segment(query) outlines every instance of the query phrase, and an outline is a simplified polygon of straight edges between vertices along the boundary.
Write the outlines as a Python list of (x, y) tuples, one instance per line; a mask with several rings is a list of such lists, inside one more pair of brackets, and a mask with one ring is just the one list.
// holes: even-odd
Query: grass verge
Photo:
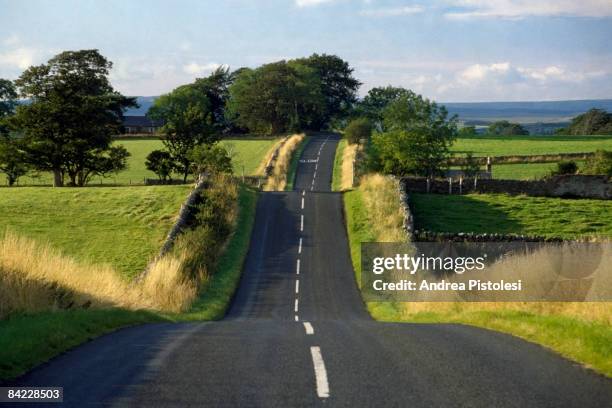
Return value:
[(190, 310), (179, 317), (183, 320), (217, 320), (223, 317), (238, 286), (244, 262), (249, 249), (251, 234), (255, 218), (257, 195), (256, 191), (241, 185), (238, 198), (239, 209), (235, 229), (228, 242), (226, 247), (217, 264), (215, 272), (211, 280), (206, 283), (200, 290), (200, 294)]
[(294, 187), (298, 164), (303, 151), (309, 141), (309, 137), (303, 137), (300, 141), (298, 146), (293, 150), (287, 171), (287, 177), (286, 175), (287, 182), (285, 186), (285, 191), (292, 191)]
[(332, 183), (332, 191), (341, 191), (342, 183), (342, 166), (344, 149), (345, 149), (348, 143), (346, 139), (342, 138), (339, 142), (336, 149), (333, 168)]

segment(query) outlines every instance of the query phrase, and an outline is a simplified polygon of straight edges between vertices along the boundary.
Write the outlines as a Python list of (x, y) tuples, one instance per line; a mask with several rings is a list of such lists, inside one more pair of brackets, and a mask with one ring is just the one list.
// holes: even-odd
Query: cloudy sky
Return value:
[(391, 84), (410, 88), (438, 101), (500, 101), (612, 98), (612, 0), (274, 0), (128, 1), (124, 0), (68, 1), (0, 0), (0, 77), (15, 79), (27, 66), (44, 62), (51, 56), (63, 50), (96, 48), (115, 63), (111, 79), (116, 88), (128, 95), (157, 95), (206, 74), (222, 63), (234, 68), (319, 53), (336, 54), (349, 61), (363, 84), (361, 94), (374, 86)]

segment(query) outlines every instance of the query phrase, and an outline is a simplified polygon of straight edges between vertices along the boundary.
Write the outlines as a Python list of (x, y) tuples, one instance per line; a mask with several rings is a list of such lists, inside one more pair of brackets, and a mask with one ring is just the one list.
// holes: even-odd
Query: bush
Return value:
[(174, 162), (170, 153), (166, 151), (160, 150), (153, 150), (147, 157), (145, 163), (147, 169), (155, 173), (162, 182), (169, 180), (172, 172), (176, 167), (175, 162)]
[(464, 163), (461, 165), (461, 169), (465, 177), (472, 178), (479, 174), (480, 169), (480, 165), (471, 152), (469, 152), (466, 156)]
[(366, 118), (358, 118), (351, 121), (347, 126), (345, 130), (345, 135), (347, 139), (350, 144), (359, 144), (361, 140), (368, 140), (372, 133), (372, 125), (370, 121)]
[(476, 128), (473, 126), (464, 126), (458, 130), (458, 136), (461, 137), (472, 137), (476, 135)]
[(227, 150), (223, 146), (218, 143), (210, 145), (205, 144), (199, 145), (192, 149), (188, 156), (191, 161), (191, 169), (196, 176), (203, 173), (218, 174), (231, 174), (233, 170), (232, 165), (231, 158)]
[(585, 166), (584, 173), (587, 174), (603, 175), (612, 176), (612, 151), (601, 150), (597, 150), (594, 155), (588, 158)]
[(576, 174), (578, 170), (578, 167), (575, 161), (562, 161), (558, 163), (557, 162), (557, 166), (555, 170), (553, 170), (552, 175), (561, 175)]

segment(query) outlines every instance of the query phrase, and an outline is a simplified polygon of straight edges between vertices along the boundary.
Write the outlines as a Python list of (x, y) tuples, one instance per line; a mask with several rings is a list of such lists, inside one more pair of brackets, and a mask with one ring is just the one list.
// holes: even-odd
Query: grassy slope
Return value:
[[(365, 208), (363, 201), (362, 192), (358, 189), (343, 193), (346, 226), (353, 268), (358, 286), (361, 287), (361, 242), (373, 242), (377, 241), (372, 225), (373, 220), (371, 220)], [(366, 305), (369, 312), (375, 319), (382, 320), (398, 320), (400, 315), (395, 304), (387, 302), (367, 302)]]
[(156, 253), (173, 223), (180, 206), (190, 190), (191, 186), (128, 187), (66, 188), (59, 189), (45, 188), (22, 188), (0, 189), (0, 213), (2, 217), (2, 231), (6, 227), (15, 232), (43, 242), (47, 241), (67, 254), (87, 263), (109, 263), (127, 277), (135, 275), (145, 267), (149, 259)]
[(238, 202), (239, 212), (234, 232), (220, 258), (215, 273), (207, 286), (203, 288), (200, 297), (189, 313), (166, 315), (147, 312), (137, 312), (118, 309), (98, 310), (80, 310), (39, 313), (34, 315), (16, 316), (0, 322), (0, 379), (10, 379), (22, 374), (33, 367), (71, 348), (96, 337), (116, 330), (122, 327), (156, 321), (179, 321), (219, 319), (223, 316), (239, 282), (243, 264), (248, 251), (257, 198), (257, 192), (246, 188), (241, 188)]
[(292, 154), (290, 163), (287, 172), (287, 182), (285, 187), (285, 191), (292, 191), (294, 187), (297, 169), (301, 155), (303, 151), (310, 139), (307, 135), (300, 143), (298, 147), (294, 150)]
[(427, 229), (440, 232), (472, 232), (483, 233), (487, 232), (510, 233), (570, 238), (582, 235), (612, 236), (612, 202), (604, 200), (578, 200), (554, 198), (515, 196), (499, 194), (478, 194), (459, 196), (412, 194), (411, 201), (417, 229)]
[[(163, 148), (161, 140), (157, 139), (146, 139), (138, 140), (130, 139), (116, 142), (123, 145), (132, 154), (128, 160), (128, 169), (109, 178), (104, 179), (96, 178), (90, 182), (92, 185), (107, 184), (142, 184), (145, 178), (156, 178), (155, 174), (145, 168), (145, 163), (146, 157), (151, 151)], [(261, 161), (265, 158), (267, 152), (279, 139), (263, 139), (259, 140), (253, 139), (229, 139), (221, 142), (233, 153), (233, 159), (234, 171), (236, 175), (242, 175), (242, 167), (244, 164), (245, 175), (249, 175), (254, 174)], [(20, 184), (45, 184), (49, 185), (53, 182), (50, 174), (44, 173), (37, 178), (27, 177), (20, 178)], [(5, 180), (4, 175), (0, 175), (0, 185), (5, 184)]]
[(467, 138), (460, 138), (453, 144), (452, 151), (462, 154), (472, 151), (475, 156), (525, 155), (586, 152), (602, 149), (612, 150), (612, 136), (516, 136), (512, 137), (504, 136), (475, 136)]
[[(410, 303), (368, 302), (367, 307), (370, 313), (375, 319), (385, 321), (399, 321), (429, 323), (456, 323), (472, 325), (508, 333), (545, 346), (568, 358), (586, 365), (612, 378), (612, 327), (604, 323), (588, 321), (568, 316), (542, 315), (523, 311), (503, 310), (503, 305), (496, 310), (464, 311), (459, 304), (453, 311), (439, 311), (438, 304), (432, 302), (430, 311), (421, 311), (417, 313), (410, 313)], [(347, 229), (352, 260), (357, 282), (360, 282), (360, 242), (375, 241), (372, 225), (377, 220), (371, 220), (365, 209), (360, 190), (354, 190), (344, 194), (344, 200)]]
[(344, 150), (347, 145), (347, 140), (343, 138), (339, 142), (336, 149), (334, 163), (333, 167), (332, 186), (332, 191), (340, 191), (342, 182), (342, 170), (343, 154)]

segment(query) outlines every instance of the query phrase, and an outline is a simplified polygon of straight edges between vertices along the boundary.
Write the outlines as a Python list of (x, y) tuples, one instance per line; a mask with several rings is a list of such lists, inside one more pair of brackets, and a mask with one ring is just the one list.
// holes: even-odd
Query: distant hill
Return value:
[(471, 103), (440, 103), (446, 106), (451, 114), (457, 114), (461, 120), (469, 124), (482, 125), (494, 121), (504, 119), (513, 122), (528, 124), (542, 123), (546, 124), (561, 123), (568, 123), (572, 118), (593, 108), (600, 108), (612, 113), (612, 99), (603, 99), (601, 100), (546, 101), (538, 102), (493, 102)]
[(132, 108), (128, 109), (125, 113), (126, 116), (144, 116), (152, 105), (157, 97), (158, 96), (137, 96), (137, 102), (140, 106), (137, 108)]

